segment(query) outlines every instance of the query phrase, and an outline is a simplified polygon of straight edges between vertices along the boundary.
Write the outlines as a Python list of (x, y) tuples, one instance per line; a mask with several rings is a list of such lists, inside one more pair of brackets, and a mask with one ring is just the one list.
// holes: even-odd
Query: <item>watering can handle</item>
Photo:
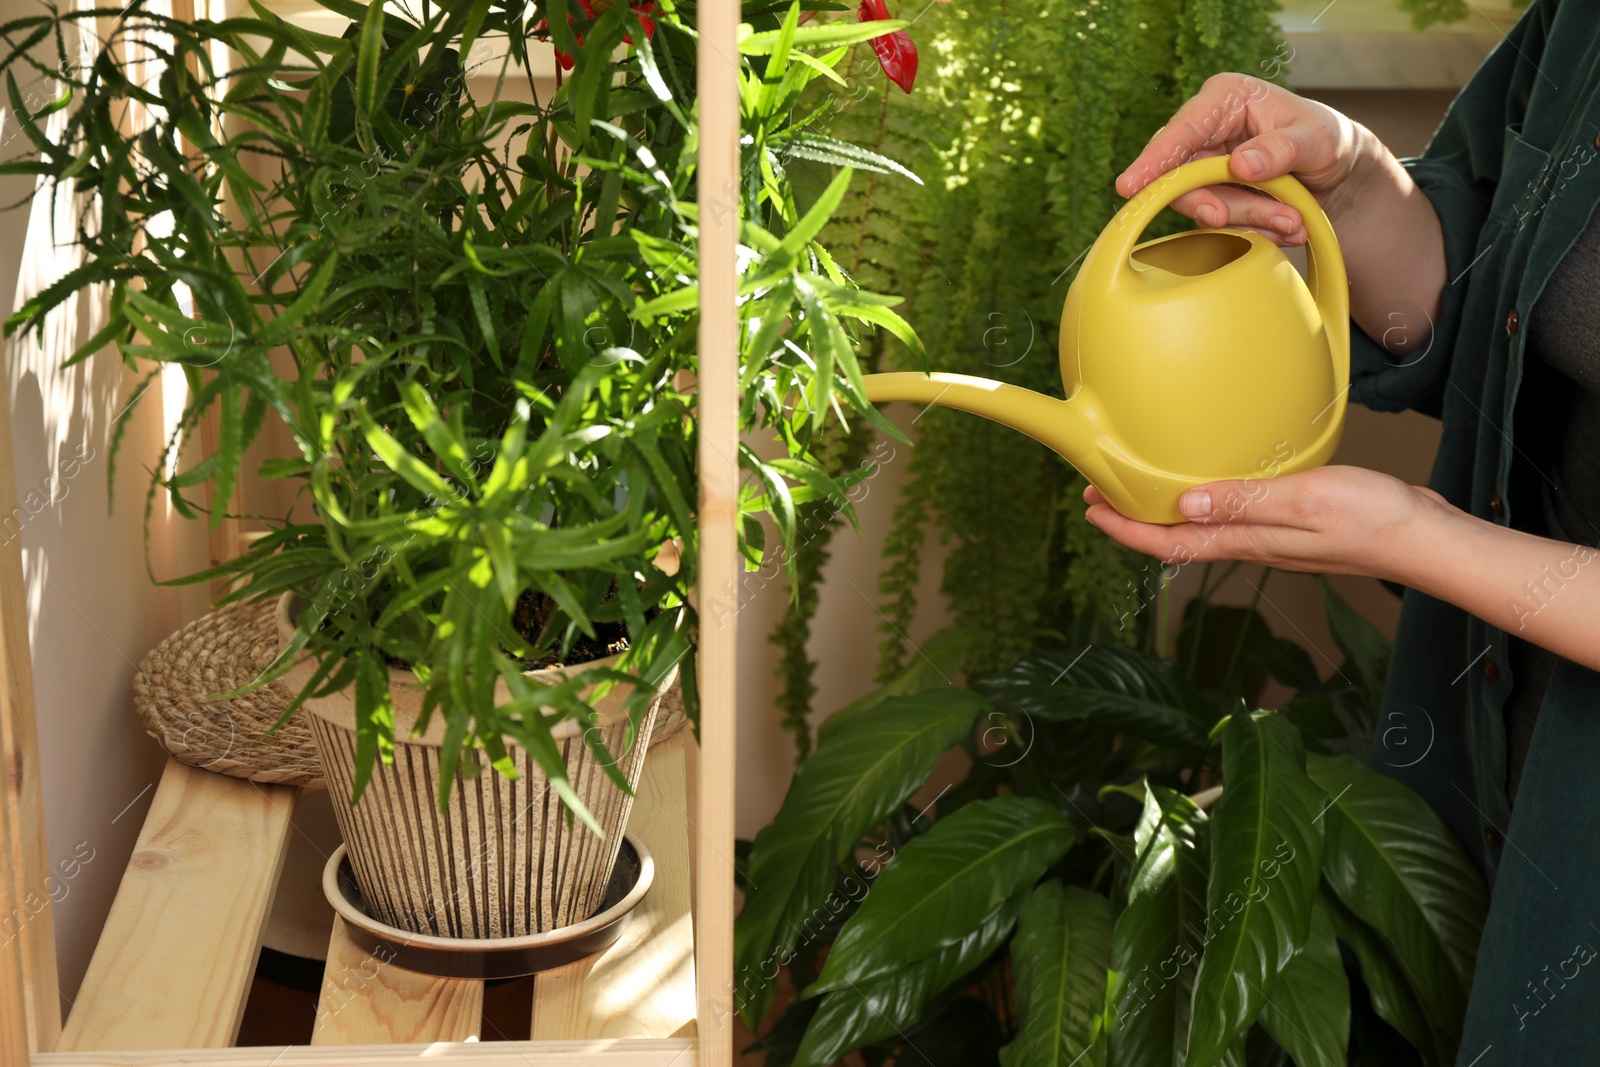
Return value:
[(1312, 291), (1321, 314), (1332, 357), (1337, 404), (1342, 409), (1349, 382), (1349, 302), (1348, 283), (1338, 241), (1331, 224), (1321, 206), (1299, 181), (1287, 175), (1258, 182), (1243, 181), (1232, 173), (1227, 154), (1189, 162), (1157, 178), (1124, 204), (1105, 231), (1120, 238), (1107, 267), (1116, 272), (1131, 270), (1131, 256), (1140, 237), (1159, 212), (1178, 197), (1197, 189), (1224, 183), (1251, 185), (1299, 211), (1308, 233), (1308, 258)]

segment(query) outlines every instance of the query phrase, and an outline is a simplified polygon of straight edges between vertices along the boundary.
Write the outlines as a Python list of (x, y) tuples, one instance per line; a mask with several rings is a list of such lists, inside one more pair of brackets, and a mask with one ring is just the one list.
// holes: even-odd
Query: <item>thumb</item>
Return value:
[(1192, 522), (1220, 524), (1239, 522), (1280, 522), (1282, 517), (1273, 515), (1272, 495), (1263, 479), (1217, 481), (1189, 489), (1181, 495), (1178, 504), (1180, 513)]

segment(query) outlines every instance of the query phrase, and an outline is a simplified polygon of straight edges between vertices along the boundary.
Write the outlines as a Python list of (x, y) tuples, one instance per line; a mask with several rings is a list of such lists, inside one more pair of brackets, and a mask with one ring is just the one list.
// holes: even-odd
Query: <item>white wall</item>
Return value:
[[(77, 990), (149, 801), (163, 758), (132, 710), (130, 685), (139, 659), (178, 624), (178, 597), (153, 587), (146, 574), (141, 531), (147, 468), (154, 463), (162, 433), (159, 388), (136, 408), (117, 462), (115, 509), (108, 512), (109, 435), (113, 417), (131, 398), (137, 378), (109, 351), (67, 371), (58, 364), (103, 321), (104, 311), (82, 304), (53, 314), (44, 338), (8, 338), (3, 363), (12, 423), (12, 461), (18, 489), (49, 857), (53, 866), (68, 857), (89, 858), (74, 877), (40, 889), (53, 895), (63, 1009)], [(59, 241), (71, 234), (71, 202), (64, 199), (55, 220), (42, 197), (39, 204), (14, 210), (0, 221), (0, 306), (8, 312), (75, 262), (75, 251)], [(155, 509), (154, 563), (159, 574), (172, 575), (179, 547), (169, 539), (164, 508)], [(27, 195), (31, 180), (0, 179), (0, 199), (9, 204)]]

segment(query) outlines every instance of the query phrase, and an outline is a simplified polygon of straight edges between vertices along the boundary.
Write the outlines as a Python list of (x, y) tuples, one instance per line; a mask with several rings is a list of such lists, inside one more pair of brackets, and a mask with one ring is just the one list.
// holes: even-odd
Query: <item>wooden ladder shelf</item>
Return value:
[[(229, 1049), (238, 1034), (262, 936), (288, 844), (300, 789), (231, 778), (168, 761), (79, 994), (67, 1019), (57, 1051), (34, 1063), (146, 1063), (148, 1050), (169, 1050), (158, 1062), (175, 1062), (170, 1050)], [(492, 1044), (523, 1063), (542, 1064), (578, 1052), (607, 1055), (594, 1063), (681, 1064), (697, 1044), (686, 750), (686, 732), (680, 732), (649, 751), (628, 827), (655, 856), (656, 881), (608, 951), (536, 977), (530, 1040)], [(480, 1039), (483, 981), (431, 977), (399, 968), (358, 948), (335, 919), (310, 1047), (232, 1050), (221, 1062), (320, 1062), (320, 1047), (462, 1043), (463, 1052)], [(363, 1049), (363, 1059), (421, 1056), (420, 1049)]]

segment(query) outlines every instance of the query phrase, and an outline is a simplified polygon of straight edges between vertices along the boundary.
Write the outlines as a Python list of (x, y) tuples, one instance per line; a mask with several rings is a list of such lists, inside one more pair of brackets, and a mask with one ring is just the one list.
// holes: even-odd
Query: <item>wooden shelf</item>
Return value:
[[(530, 1041), (478, 1043), (484, 989), (481, 981), (433, 978), (381, 961), (353, 944), (340, 921), (333, 925), (312, 1047), (233, 1050), (289, 836), (299, 789), (260, 785), (168, 762), (57, 1051), (34, 1056), (35, 1064), (236, 1062), (325, 1063), (325, 1046), (341, 1046), (338, 1062), (406, 1061), (448, 1041), (473, 1058), (499, 1062), (504, 1051), (525, 1067), (578, 1053), (594, 1064), (685, 1063), (696, 1044), (696, 999), (685, 749), (689, 732), (680, 731), (648, 752), (629, 826), (656, 858), (655, 882), (610, 950), (536, 978)], [(193, 1061), (174, 1050), (209, 1050)]]

